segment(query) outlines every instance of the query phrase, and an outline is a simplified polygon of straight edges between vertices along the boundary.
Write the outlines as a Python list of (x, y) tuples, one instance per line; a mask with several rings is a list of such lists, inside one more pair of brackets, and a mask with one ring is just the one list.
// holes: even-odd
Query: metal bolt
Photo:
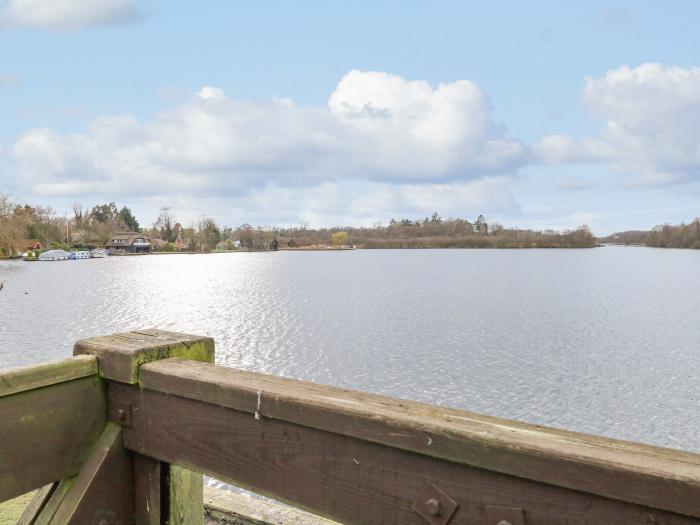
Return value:
[(438, 499), (434, 498), (429, 498), (425, 503), (425, 508), (428, 514), (432, 516), (438, 516), (442, 515), (443, 511), (442, 504)]
[(126, 413), (125, 410), (121, 409), (118, 409), (117, 412), (118, 419), (121, 421), (125, 421), (126, 417)]
[(506, 520), (500, 520), (497, 525), (512, 525), (512, 523), (510, 521)]

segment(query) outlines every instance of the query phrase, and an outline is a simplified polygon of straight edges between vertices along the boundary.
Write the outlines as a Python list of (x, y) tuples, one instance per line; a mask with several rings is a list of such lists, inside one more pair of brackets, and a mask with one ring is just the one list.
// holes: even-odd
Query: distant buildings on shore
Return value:
[(148, 234), (135, 232), (124, 232), (113, 236), (107, 245), (107, 248), (113, 253), (150, 253), (151, 249), (151, 242)]

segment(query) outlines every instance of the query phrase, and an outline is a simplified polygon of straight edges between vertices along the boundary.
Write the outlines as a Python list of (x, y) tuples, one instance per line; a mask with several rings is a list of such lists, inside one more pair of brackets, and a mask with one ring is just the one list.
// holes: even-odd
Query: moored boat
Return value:
[(41, 253), (38, 258), (39, 261), (54, 261), (69, 260), (69, 253), (63, 250), (48, 250), (48, 251)]
[(89, 251), (73, 251), (69, 252), (69, 259), (72, 260), (78, 260), (89, 259), (91, 256)]
[(108, 251), (102, 248), (97, 248), (90, 251), (90, 257), (93, 258), (106, 258), (108, 255)]

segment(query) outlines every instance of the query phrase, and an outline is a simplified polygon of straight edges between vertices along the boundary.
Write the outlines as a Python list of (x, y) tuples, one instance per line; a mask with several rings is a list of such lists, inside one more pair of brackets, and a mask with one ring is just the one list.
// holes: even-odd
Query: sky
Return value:
[(153, 222), (160, 208), (167, 205), (184, 225), (205, 214), (226, 225), (328, 226), (387, 224), (392, 217), (418, 219), (438, 212), (441, 216), (473, 219), (480, 214), (510, 227), (565, 229), (587, 224), (597, 235), (689, 221), (700, 215), (700, 39), (697, 35), (699, 2), (423, 1), (276, 1), (0, 0), (0, 191), (19, 201), (53, 207), (62, 216), (78, 201), (85, 207), (112, 201), (131, 208), (144, 226)]

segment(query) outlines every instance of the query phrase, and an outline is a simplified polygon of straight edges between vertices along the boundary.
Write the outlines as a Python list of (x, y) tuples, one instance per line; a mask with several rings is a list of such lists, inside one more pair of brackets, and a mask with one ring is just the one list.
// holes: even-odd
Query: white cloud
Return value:
[(355, 144), (362, 149), (354, 153), (364, 156), (367, 169), (412, 178), (460, 176), (471, 173), (506, 171), (523, 161), (525, 149), (521, 144), (505, 137), (505, 129), (493, 123), (491, 102), (474, 82), (463, 80), (448, 84), (441, 84), (435, 89), (424, 81), (407, 81), (400, 77), (386, 73), (351, 71), (341, 81), (329, 101), (330, 110), (349, 130), (362, 139)]
[(0, 27), (29, 28), (34, 28), (71, 31), (94, 27), (116, 25), (133, 22), (143, 16), (131, 0), (9, 0), (4, 3), (0, 3)]
[(249, 222), (255, 225), (291, 225), (306, 222), (313, 226), (350, 225), (371, 225), (378, 221), (387, 224), (390, 218), (420, 219), (437, 211), (443, 216), (474, 218), (481, 212), (495, 219), (521, 213), (520, 206), (511, 193), (509, 177), (497, 176), (477, 180), (453, 182), (444, 184), (363, 182), (349, 181), (326, 182), (303, 188), (291, 188), (272, 183), (241, 194), (224, 197), (198, 197), (185, 196), (176, 198), (166, 195), (150, 198), (145, 208), (151, 214), (161, 206), (169, 205), (179, 219), (186, 223), (204, 210), (233, 224)]
[(606, 162), (625, 175), (626, 182), (631, 185), (660, 185), (700, 178), (700, 67), (665, 66), (649, 63), (635, 68), (623, 67), (608, 72), (601, 78), (587, 78), (583, 95), (584, 101), (594, 114), (606, 124), (599, 138), (577, 140), (564, 136), (547, 136), (532, 148), (537, 158), (548, 163), (582, 162)]
[(528, 160), (526, 147), (507, 137), (505, 129), (492, 121), (491, 103), (474, 82), (460, 81), (434, 88), (422, 81), (409, 81), (386, 73), (351, 71), (339, 82), (326, 107), (302, 107), (285, 98), (268, 101), (246, 101), (231, 99), (220, 88), (204, 87), (185, 104), (142, 123), (130, 116), (97, 118), (86, 133), (60, 134), (48, 129), (31, 130), (18, 139), (13, 150), (21, 182), (36, 193), (48, 196), (102, 192), (116, 195), (146, 195), (166, 191), (171, 193), (186, 192), (202, 195), (231, 195), (268, 184), (291, 187), (309, 187), (342, 179), (388, 182), (444, 184), (512, 171)]

